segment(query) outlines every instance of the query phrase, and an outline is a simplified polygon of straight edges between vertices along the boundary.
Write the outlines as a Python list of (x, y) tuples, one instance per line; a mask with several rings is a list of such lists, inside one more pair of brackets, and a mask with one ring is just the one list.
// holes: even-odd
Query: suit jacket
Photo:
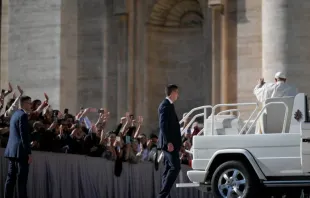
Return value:
[(12, 115), (10, 122), (10, 131), (8, 143), (5, 150), (4, 156), (10, 158), (24, 159), (28, 159), (28, 155), (32, 154), (31, 153), (30, 141), (30, 137), (28, 121), (28, 116), (23, 110), (19, 109)]
[(179, 151), (182, 144), (182, 140), (180, 130), (180, 126), (179, 121), (174, 108), (174, 105), (170, 103), (169, 99), (164, 99), (166, 100), (163, 100), (158, 109), (159, 119), (159, 126), (160, 130), (159, 137), (159, 147), (164, 150), (167, 150), (167, 147), (168, 143), (172, 143), (176, 151)]

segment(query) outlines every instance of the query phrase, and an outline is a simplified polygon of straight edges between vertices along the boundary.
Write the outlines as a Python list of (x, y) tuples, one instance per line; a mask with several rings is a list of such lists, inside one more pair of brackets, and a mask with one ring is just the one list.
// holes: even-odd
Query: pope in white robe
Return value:
[[(259, 102), (264, 103), (266, 99), (271, 98), (282, 97), (291, 96), (295, 96), (298, 94), (298, 90), (294, 87), (286, 83), (286, 75), (282, 72), (277, 72), (275, 75), (275, 82), (273, 83), (266, 83), (263, 78), (259, 79), (258, 83), (255, 87), (254, 90), (254, 94)], [(259, 119), (256, 125), (256, 128), (255, 133), (260, 135), (261, 131), (261, 127), (260, 127), (262, 123), (261, 119)]]

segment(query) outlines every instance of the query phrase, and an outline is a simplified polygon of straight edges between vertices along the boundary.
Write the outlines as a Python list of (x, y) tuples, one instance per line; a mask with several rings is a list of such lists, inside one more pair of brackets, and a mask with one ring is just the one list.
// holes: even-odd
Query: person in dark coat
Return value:
[(172, 84), (167, 86), (165, 91), (167, 96), (161, 103), (158, 108), (159, 120), (160, 133), (159, 134), (159, 146), (162, 151), (164, 155), (164, 161), (165, 169), (162, 176), (162, 182), (161, 189), (158, 195), (158, 198), (170, 198), (170, 191), (174, 183), (177, 178), (181, 168), (180, 161), (179, 152), (182, 145), (182, 141), (179, 122), (173, 103), (177, 100), (179, 94), (177, 86)]
[(12, 116), (10, 122), (10, 131), (8, 143), (5, 150), (4, 156), (9, 159), (8, 173), (5, 185), (5, 198), (13, 198), (15, 183), (16, 185), (16, 178), (18, 182), (18, 198), (27, 198), (27, 185), (29, 166), (32, 160), (31, 156), (30, 135), (28, 121), (28, 117), (27, 113), (31, 111), (31, 98), (27, 96), (22, 96), (20, 100), (20, 109), (15, 112)]

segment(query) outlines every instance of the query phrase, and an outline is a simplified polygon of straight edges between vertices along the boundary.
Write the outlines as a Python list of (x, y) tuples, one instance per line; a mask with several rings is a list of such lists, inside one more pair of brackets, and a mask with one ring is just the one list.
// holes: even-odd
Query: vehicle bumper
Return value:
[(187, 172), (187, 175), (190, 181), (196, 183), (203, 183), (205, 182), (206, 172), (207, 171), (201, 170), (191, 170)]

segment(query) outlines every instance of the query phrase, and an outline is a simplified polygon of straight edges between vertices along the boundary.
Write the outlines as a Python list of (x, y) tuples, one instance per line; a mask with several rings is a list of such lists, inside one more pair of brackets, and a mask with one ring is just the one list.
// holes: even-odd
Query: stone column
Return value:
[(125, 14), (120, 14), (116, 16), (117, 18), (117, 44), (118, 48), (116, 52), (117, 54), (117, 69), (118, 67), (117, 82), (118, 87), (117, 90), (117, 118), (124, 116), (126, 111), (128, 111), (128, 103), (127, 105), (128, 99), (128, 85), (127, 87), (128, 79), (128, 75), (127, 77), (128, 71), (128, 15), (124, 13)]
[(3, 88), (7, 89), (8, 79), (8, 43), (9, 33), (8, 35), (9, 29), (9, 0), (2, 0), (1, 11), (1, 65), (0, 74), (1, 72), (0, 79), (1, 80), (0, 82), (1, 88)]
[(128, 53), (128, 13), (127, 9), (126, 0), (113, 0), (113, 10), (114, 20), (115, 26), (114, 24), (115, 29), (113, 30), (116, 35), (116, 39), (115, 52), (116, 56), (117, 74), (117, 112), (115, 112), (117, 115), (117, 119), (125, 115), (128, 110)]
[[(267, 0), (263, 0), (262, 5), (262, 38), (263, 46), (262, 50), (263, 52), (262, 56), (263, 64), (263, 71), (262, 69), (263, 77), (268, 81), (273, 81), (275, 73), (279, 71), (287, 72), (288, 66), (288, 59), (286, 58), (288, 49), (287, 36), (286, 36), (290, 31), (287, 23), (288, 17), (288, 13), (289, 9), (287, 0), (275, 0), (271, 1)], [(299, 30), (297, 28), (294, 32)]]
[[(204, 69), (200, 75), (204, 76), (203, 84), (206, 85), (202, 91), (202, 95), (203, 94), (205, 99), (204, 100), (203, 104), (206, 105), (211, 105), (212, 103), (212, 96), (213, 98), (212, 89), (213, 83), (211, 82), (215, 79), (212, 77), (213, 63), (213, 58), (212, 54), (213, 48), (212, 44), (213, 42), (213, 33), (212, 29), (214, 24), (213, 25), (212, 9), (209, 8), (213, 6), (211, 0), (200, 0), (199, 2), (202, 9), (203, 14), (204, 18), (203, 23), (203, 31), (204, 53), (206, 58), (205, 59), (203, 64), (201, 65), (204, 65)], [(207, 114), (210, 115), (211, 113), (211, 109), (207, 109)], [(222, 35), (218, 35), (220, 41)], [(221, 62), (220, 58), (219, 60), (219, 65), (217, 66), (220, 66)], [(222, 54), (219, 50), (218, 55)], [(219, 80), (220, 78), (220, 72), (219, 74)], [(220, 86), (219, 88), (219, 94), (220, 92)], [(221, 28), (221, 26), (218, 27)], [(219, 21), (221, 20), (220, 18)]]
[(119, 76), (118, 69), (117, 50), (119, 50), (117, 47), (118, 38), (117, 31), (117, 23), (119, 19), (119, 16), (113, 16), (113, 0), (104, 1), (105, 6), (103, 10), (104, 15), (103, 22), (103, 82), (103, 106), (109, 110), (110, 114), (110, 120), (107, 127), (112, 129), (115, 125), (118, 119), (117, 115), (118, 109), (117, 104), (118, 106), (118, 97), (117, 99), (118, 91), (118, 74)]
[(218, 6), (213, 6), (211, 7), (212, 13), (212, 105), (220, 104), (221, 100), (221, 19), (222, 5), (216, 5)]
[[(147, 42), (146, 25), (149, 20), (148, 4), (147, 1), (137, 1), (136, 8), (136, 20), (135, 27), (136, 31), (135, 35), (136, 39), (136, 53), (135, 58), (136, 56), (135, 69), (135, 95), (134, 102), (135, 107), (134, 111), (136, 115), (136, 117), (140, 115), (144, 117), (144, 123), (145, 129), (150, 121), (147, 116), (148, 114), (148, 109), (146, 106), (146, 102), (148, 99), (148, 95), (146, 94), (147, 80), (148, 76), (147, 75), (147, 66), (146, 62), (147, 58)], [(149, 130), (145, 133), (150, 133), (153, 132)]]
[(61, 61), (60, 84), (61, 84), (60, 91), (60, 110), (62, 111), (66, 108), (68, 108), (70, 113), (74, 114), (78, 112), (79, 106), (77, 103), (78, 96), (77, 89), (78, 59), (78, 12), (78, 4), (77, 0), (66, 0), (62, 1), (61, 18)]
[(37, 0), (27, 0), (23, 1), (17, 0), (10, 0), (8, 6), (8, 23), (9, 27), (8, 34), (8, 60), (7, 79), (14, 85), (19, 84), (25, 91), (25, 95), (29, 95), (34, 99), (44, 99), (43, 93), (46, 92), (50, 97), (50, 102), (53, 108), (58, 109), (60, 105), (60, 99), (59, 95), (60, 91), (60, 55), (61, 27), (61, 0), (51, 0), (47, 1)]
[(262, 54), (263, 64), (262, 68), (265, 81), (273, 81), (275, 73), (279, 71), (286, 72), (289, 83), (294, 83), (300, 91), (309, 93), (310, 89), (308, 85), (310, 81), (309, 80), (310, 71), (309, 67), (310, 57), (310, 23), (309, 19), (310, 15), (310, 1), (298, 0), (290, 1), (292, 0), (263, 0), (262, 5)]
[(135, 74), (136, 54), (136, 31), (135, 27), (136, 23), (136, 1), (134, 0), (127, 0), (128, 18), (128, 91), (128, 111), (134, 113), (135, 105), (135, 100), (134, 102), (135, 94)]
[[(237, 53), (236, 42), (236, 20), (237, 22), (236, 13), (236, 0), (223, 0), (224, 10), (222, 17), (222, 65), (221, 72), (222, 76), (221, 87), (221, 91), (222, 103), (235, 103), (237, 99), (237, 75), (236, 77), (237, 71), (237, 64), (236, 57)], [(227, 109), (225, 106), (223, 109)]]
[(106, 20), (106, 2), (110, 1), (90, 0), (78, 0), (78, 60), (77, 64), (78, 72), (77, 76), (78, 82), (78, 105), (85, 107), (95, 107), (97, 108), (102, 107), (102, 92), (103, 94), (102, 84), (104, 80), (102, 67), (103, 63), (103, 58), (104, 44), (103, 40), (105, 20)]

